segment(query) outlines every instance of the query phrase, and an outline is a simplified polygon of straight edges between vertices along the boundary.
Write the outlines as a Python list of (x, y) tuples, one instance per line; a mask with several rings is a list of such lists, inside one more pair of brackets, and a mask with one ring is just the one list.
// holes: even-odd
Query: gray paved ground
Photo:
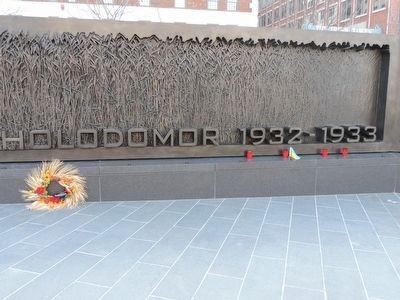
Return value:
[(389, 299), (400, 299), (400, 197), (395, 194), (362, 194), (352, 195), (204, 200), (117, 202), (90, 203), (78, 210), (47, 213), (27, 211), (23, 205), (0, 205), (0, 298), (13, 299), (153, 299), (296, 299)]

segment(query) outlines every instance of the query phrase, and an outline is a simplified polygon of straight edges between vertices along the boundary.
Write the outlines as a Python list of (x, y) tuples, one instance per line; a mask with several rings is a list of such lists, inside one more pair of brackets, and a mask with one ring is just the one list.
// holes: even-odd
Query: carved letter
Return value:
[[(95, 148), (98, 146), (97, 131), (94, 129), (79, 129), (77, 132), (77, 144), (78, 148)], [(89, 134), (93, 135), (93, 143), (85, 143), (87, 144), (82, 143), (82, 135), (83, 135), (85, 134), (89, 135)]]
[[(132, 128), (128, 130), (128, 146), (131, 147), (146, 147), (147, 145), (147, 129), (145, 128)], [(140, 142), (136, 142), (132, 140), (132, 134), (142, 134), (142, 141)]]
[[(33, 130), (29, 132), (30, 148), (35, 150), (50, 149), (51, 147), (51, 139), (50, 130)], [(38, 135), (46, 135), (46, 144), (40, 145), (42, 144), (35, 144), (35, 136)]]
[(3, 150), (6, 150), (7, 146), (7, 142), (18, 142), (19, 144), (19, 149), (22, 150), (24, 149), (23, 132), (21, 131), (18, 132), (19, 137), (17, 138), (7, 138), (6, 136), (6, 132), (4, 131), (2, 131), (2, 146)]
[[(197, 129), (193, 129), (187, 128), (185, 129), (179, 129), (179, 146), (196, 146), (197, 144)], [(192, 138), (193, 142), (185, 142), (183, 141), (183, 137), (184, 133), (190, 133), (192, 134)]]
[[(203, 145), (207, 145), (207, 141), (209, 141), (214, 145), (219, 145), (217, 141), (218, 135), (219, 137), (219, 133), (218, 129), (210, 128), (204, 128), (203, 131)], [(208, 135), (209, 134), (211, 135)]]
[(153, 146), (156, 146), (157, 144), (157, 140), (159, 140), (162, 145), (165, 145), (167, 142), (169, 138), (170, 140), (170, 146), (173, 146), (173, 129), (170, 129), (163, 138), (162, 135), (157, 131), (159, 130), (155, 129), (153, 131)]
[[(104, 147), (109, 148), (114, 148), (119, 147), (122, 145), (123, 141), (123, 135), (121, 131), (117, 129), (107, 128), (109, 129), (104, 129), (103, 134), (104, 143)], [(107, 141), (109, 140), (107, 139), (109, 134), (117, 134), (118, 136), (118, 141), (112, 143)]]

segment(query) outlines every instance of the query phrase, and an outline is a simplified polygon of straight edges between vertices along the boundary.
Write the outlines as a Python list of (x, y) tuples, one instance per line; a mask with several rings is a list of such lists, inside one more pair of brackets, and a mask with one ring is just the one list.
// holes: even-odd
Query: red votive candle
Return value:
[(323, 148), (321, 151), (321, 155), (323, 158), (327, 158), (329, 154), (329, 152), (327, 148)]
[(343, 157), (347, 157), (349, 153), (349, 152), (348, 148), (341, 148), (340, 152), (342, 156)]
[(282, 150), (281, 154), (284, 159), (288, 159), (289, 155), (289, 150), (287, 149), (283, 149), (285, 150)]
[(252, 160), (254, 155), (253, 151), (248, 150), (245, 152), (247, 160)]

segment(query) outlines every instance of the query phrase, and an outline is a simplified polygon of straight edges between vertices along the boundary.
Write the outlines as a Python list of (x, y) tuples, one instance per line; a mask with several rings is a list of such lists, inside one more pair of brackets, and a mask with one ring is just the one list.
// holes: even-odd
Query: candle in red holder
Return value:
[(342, 156), (343, 157), (347, 157), (349, 153), (349, 152), (348, 148), (341, 148), (340, 152)]
[(282, 150), (281, 154), (284, 159), (288, 159), (289, 155), (289, 150), (287, 149), (283, 149), (285, 150)]
[(323, 158), (327, 158), (329, 154), (329, 152), (327, 148), (323, 148), (321, 151), (321, 155)]
[(248, 160), (252, 160), (253, 159), (253, 155), (254, 155), (253, 151), (247, 150), (245, 154), (246, 154), (247, 161)]

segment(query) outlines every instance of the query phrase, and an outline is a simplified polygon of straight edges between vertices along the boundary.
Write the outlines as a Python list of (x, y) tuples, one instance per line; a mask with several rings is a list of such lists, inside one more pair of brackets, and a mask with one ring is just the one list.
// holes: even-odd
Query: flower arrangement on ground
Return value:
[(71, 165), (65, 164), (58, 160), (54, 160), (50, 162), (44, 162), (27, 177), (26, 182), (28, 186), (28, 190), (21, 191), (25, 201), (34, 202), (27, 206), (31, 209), (42, 210), (54, 210), (64, 208), (74, 208), (85, 202), (87, 196), (86, 189), (86, 180), (81, 176), (76, 168)]

